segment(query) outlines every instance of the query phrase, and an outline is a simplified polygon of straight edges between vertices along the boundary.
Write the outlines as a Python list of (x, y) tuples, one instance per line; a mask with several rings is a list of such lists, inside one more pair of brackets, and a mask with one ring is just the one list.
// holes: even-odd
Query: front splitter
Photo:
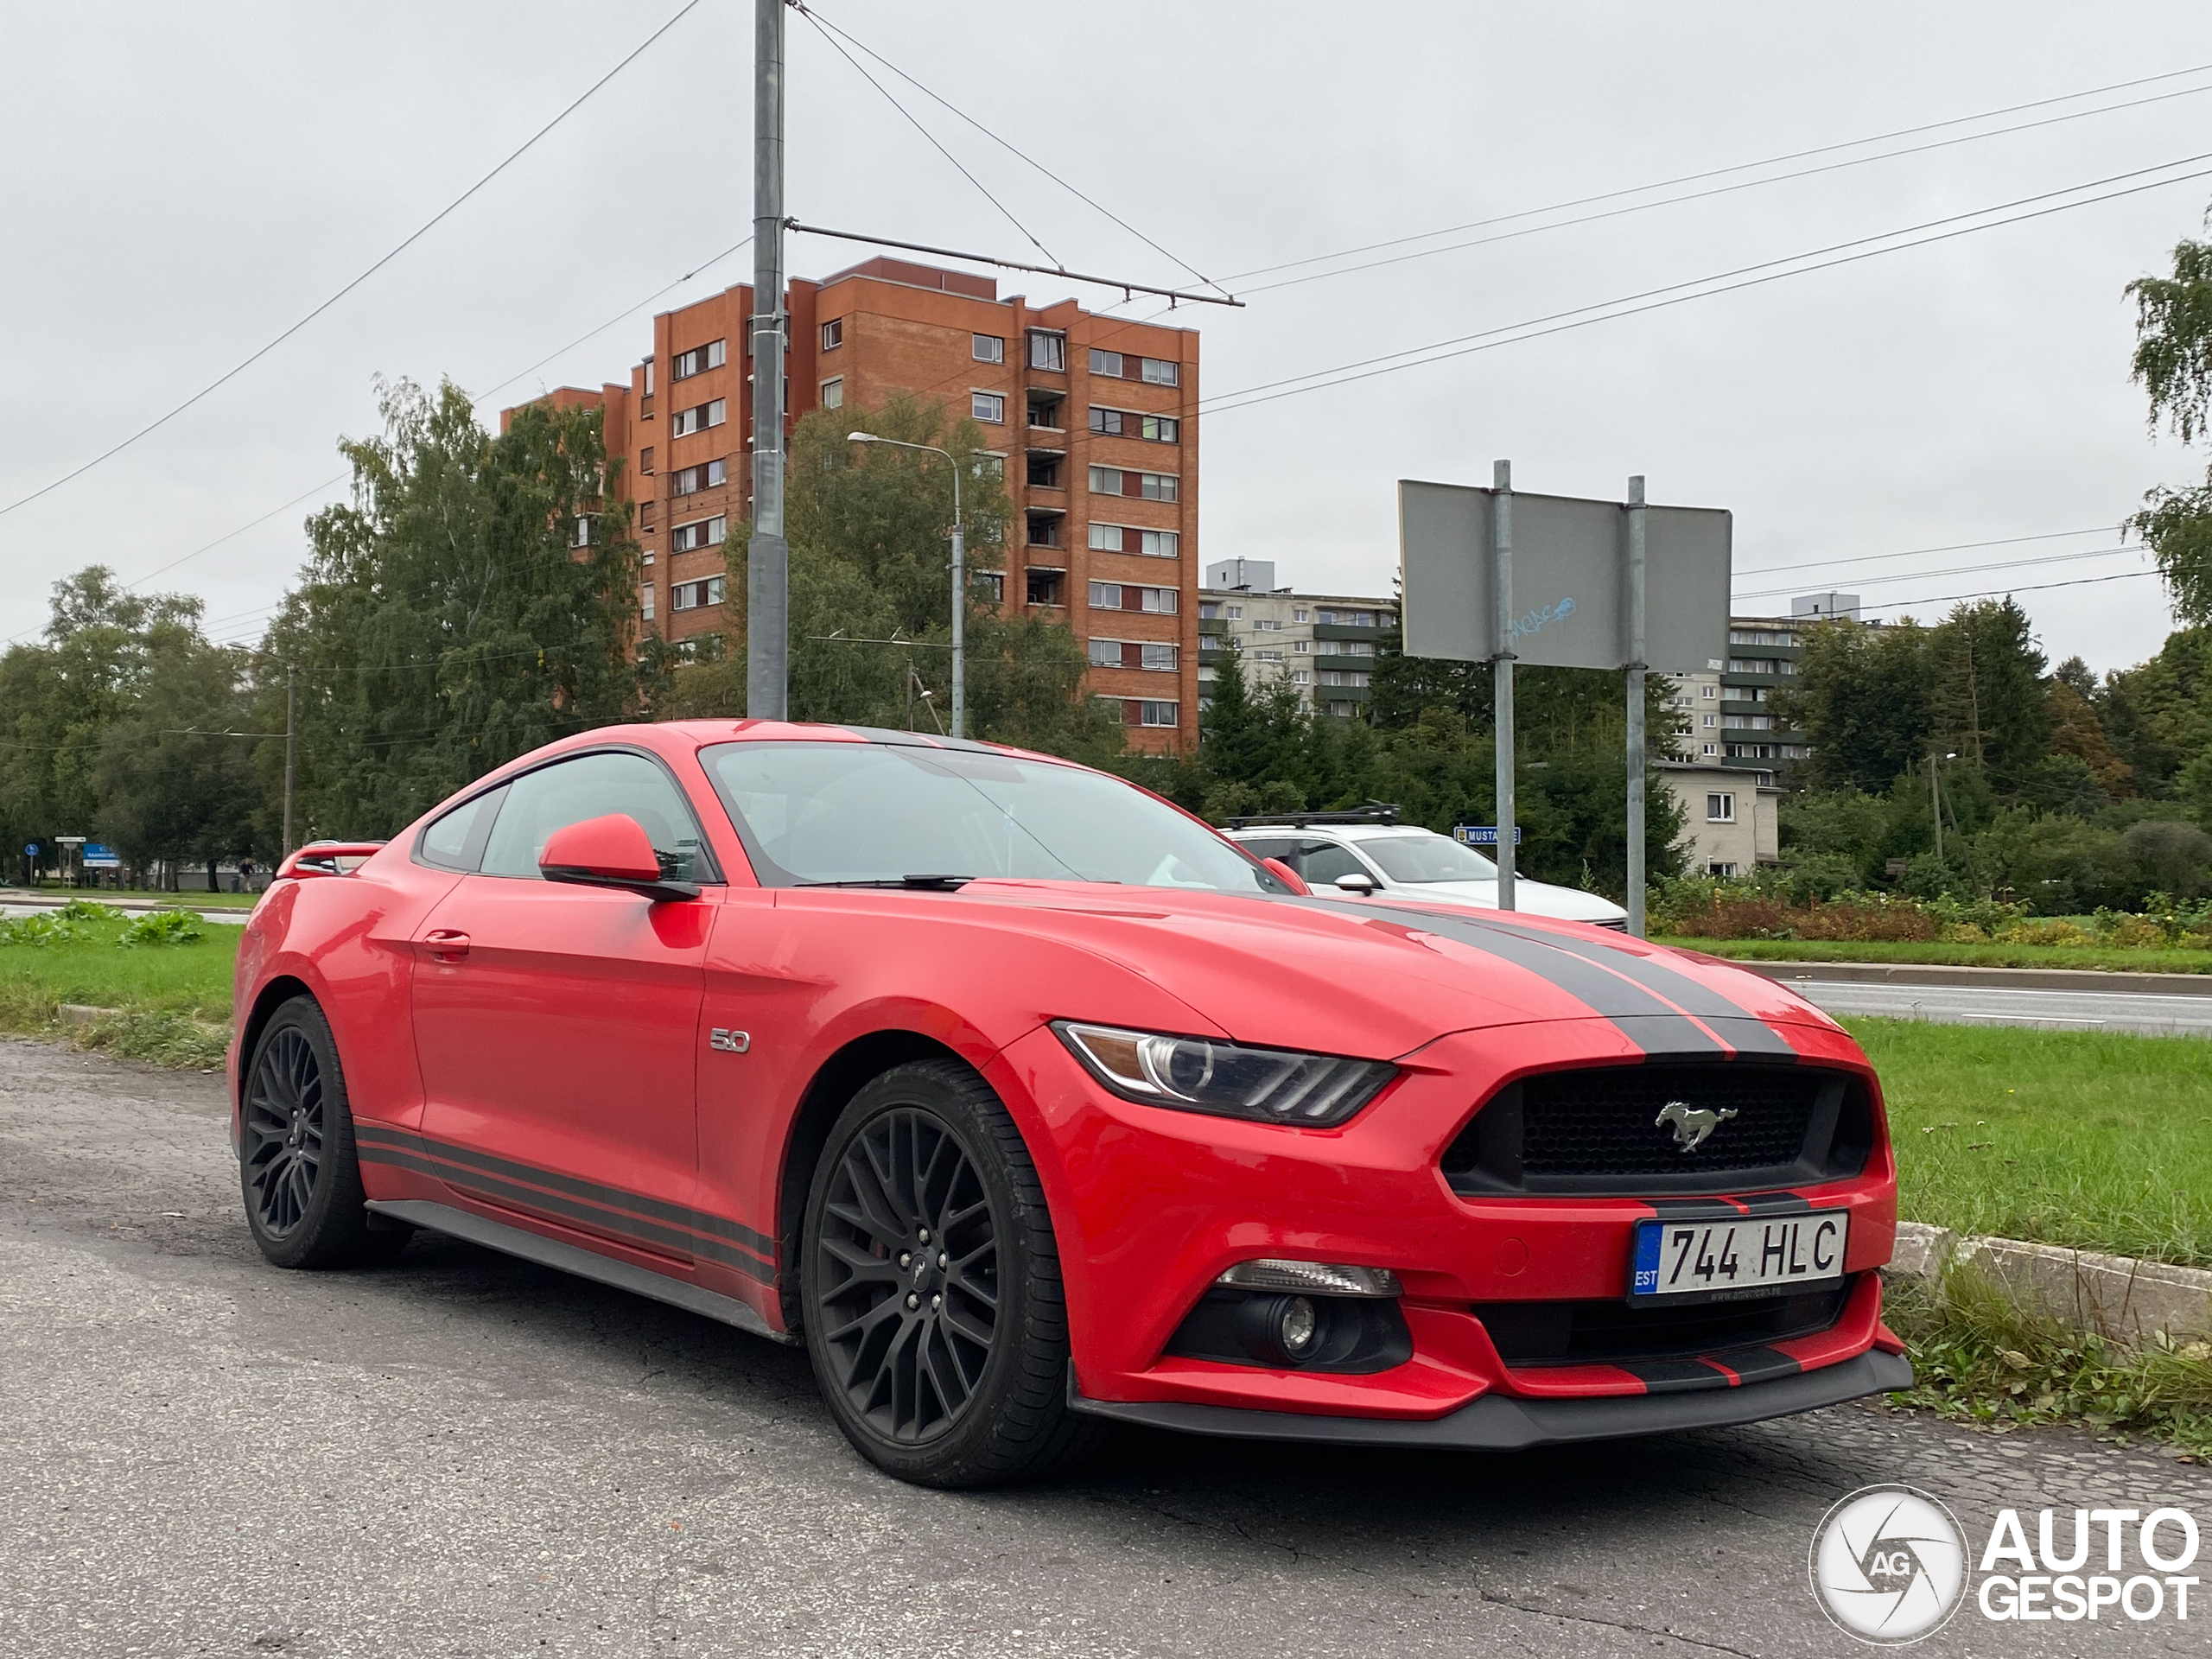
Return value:
[(1080, 1394), (1070, 1372), (1068, 1405), (1077, 1412), (1151, 1427), (1224, 1437), (1361, 1446), (1502, 1451), (1744, 1424), (1796, 1414), (1912, 1386), (1912, 1368), (1904, 1357), (1872, 1350), (1847, 1361), (1784, 1378), (1710, 1392), (1559, 1400), (1488, 1395), (1442, 1418), (1418, 1421), (1324, 1415), (1174, 1402), (1120, 1402), (1092, 1400)]

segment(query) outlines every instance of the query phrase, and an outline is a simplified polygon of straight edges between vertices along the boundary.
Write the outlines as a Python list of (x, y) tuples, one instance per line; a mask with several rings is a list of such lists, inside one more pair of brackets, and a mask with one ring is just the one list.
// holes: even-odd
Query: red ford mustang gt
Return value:
[(263, 1253), (287, 1268), (385, 1260), (423, 1227), (627, 1287), (807, 1349), (830, 1410), (859, 1451), (895, 1475), (948, 1486), (1034, 1476), (1079, 1455), (1112, 1419), (1215, 1433), (1360, 1444), (1492, 1448), (1747, 1421), (1906, 1386), (1911, 1371), (1878, 1315), (1895, 1225), (1895, 1173), (1877, 1080), (1855, 1044), (1811, 1005), (1751, 973), (1565, 922), (1307, 899), (1296, 882), (1144, 791), (1081, 766), (981, 745), (856, 728), (727, 721), (608, 728), (557, 743), (480, 780), (387, 845), (315, 846), (290, 859), (245, 929), (230, 1069), (245, 1214)]

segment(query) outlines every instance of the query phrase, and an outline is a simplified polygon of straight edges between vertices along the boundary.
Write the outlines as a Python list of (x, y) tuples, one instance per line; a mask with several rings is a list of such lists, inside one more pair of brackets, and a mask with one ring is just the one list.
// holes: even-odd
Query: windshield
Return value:
[(1358, 844), (1359, 851), (1378, 866), (1390, 880), (1410, 883), (1436, 883), (1465, 881), (1494, 881), (1498, 878), (1495, 864), (1459, 842), (1430, 831), (1414, 835), (1382, 836), (1363, 839)]
[(886, 881), (918, 875), (1072, 880), (1249, 893), (1288, 892), (1287, 885), (1199, 824), (1120, 779), (1073, 766), (1023, 760), (995, 753), (868, 742), (755, 742), (718, 745), (702, 752), (702, 762), (720, 791), (765, 885)]

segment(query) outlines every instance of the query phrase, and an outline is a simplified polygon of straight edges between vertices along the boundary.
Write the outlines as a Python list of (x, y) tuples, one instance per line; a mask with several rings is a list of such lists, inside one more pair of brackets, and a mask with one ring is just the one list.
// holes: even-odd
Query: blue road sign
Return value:
[[(1475, 846), (1496, 846), (1499, 838), (1496, 825), (1459, 825), (1455, 828), (1454, 836), (1464, 843)], [(1522, 843), (1522, 827), (1516, 823), (1513, 831), (1513, 843), (1516, 848)]]
[(25, 855), (33, 858), (36, 858), (41, 851), (40, 844), (36, 842), (27, 843), (24, 849)]
[(81, 862), (85, 868), (120, 868), (119, 856), (111, 849), (102, 844), (87, 842), (82, 848)]

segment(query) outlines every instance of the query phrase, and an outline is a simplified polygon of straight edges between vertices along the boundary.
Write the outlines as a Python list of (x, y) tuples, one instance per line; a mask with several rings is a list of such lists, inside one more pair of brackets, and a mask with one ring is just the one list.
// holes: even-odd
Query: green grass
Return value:
[(1999, 968), (2032, 968), (2201, 974), (2212, 974), (2212, 950), (2174, 947), (2136, 949), (2112, 946), (2050, 946), (1929, 942), (1847, 942), (1765, 940), (1723, 940), (1668, 937), (1654, 942), (1726, 957), (1755, 961), (1877, 963)]
[(2204, 1039), (1853, 1018), (1843, 1022), (1866, 1049), (1882, 1078), (1899, 1166), (1901, 1216), (1971, 1234), (1992, 1235), (2202, 1267), (2212, 1266), (2212, 1044)]
[[(243, 931), (229, 925), (207, 925), (197, 941), (124, 949), (105, 938), (39, 945), (0, 944), (0, 1028), (48, 1039), (66, 1038), (77, 1046), (182, 1069), (220, 1066), (231, 1009), (232, 974)], [(122, 1010), (118, 1017), (84, 1027), (62, 1027), (54, 1010), (63, 1001)]]

